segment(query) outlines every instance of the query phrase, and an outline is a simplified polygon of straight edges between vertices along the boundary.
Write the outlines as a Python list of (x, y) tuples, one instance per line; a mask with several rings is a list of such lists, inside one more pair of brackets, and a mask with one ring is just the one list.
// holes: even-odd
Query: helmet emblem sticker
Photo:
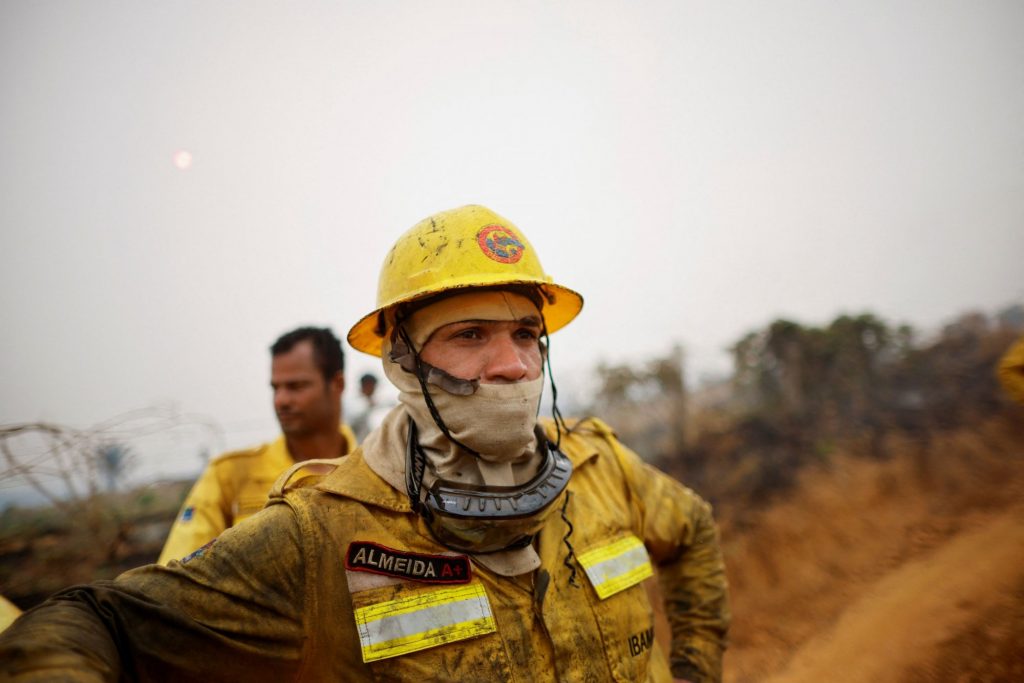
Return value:
[(485, 255), (494, 260), (502, 263), (511, 264), (517, 263), (521, 258), (525, 249), (525, 245), (512, 230), (500, 225), (487, 225), (477, 233), (477, 243)]

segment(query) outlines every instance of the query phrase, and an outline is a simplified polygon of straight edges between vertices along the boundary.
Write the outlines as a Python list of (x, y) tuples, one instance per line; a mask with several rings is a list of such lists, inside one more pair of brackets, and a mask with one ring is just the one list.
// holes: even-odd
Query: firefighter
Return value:
[(998, 377), (1005, 391), (1018, 402), (1024, 404), (1024, 335), (1013, 344), (1009, 348), (1001, 358), (998, 368)]
[(261, 510), (273, 484), (280, 474), (297, 462), (345, 455), (355, 448), (356, 441), (352, 430), (341, 421), (341, 397), (344, 387), (344, 356), (339, 340), (329, 328), (301, 327), (279, 337), (271, 347), (271, 383), (275, 413), (283, 434), (275, 441), (251, 448), (223, 454), (210, 462), (189, 493), (172, 527), (158, 561), (161, 565), (183, 557), (217, 537), (225, 530)]
[[(552, 386), (548, 336), (572, 321), (583, 306), (582, 296), (548, 277), (526, 237), (511, 223), (483, 207), (467, 206), (433, 215), (403, 235), (385, 259), (379, 282), (377, 306), (351, 329), (347, 339), (354, 348), (381, 357), (384, 375), (399, 388), (399, 404), (351, 455), (331, 462), (329, 474), (305, 474), (298, 465), (278, 479), (266, 509), (179, 562), (131, 571), (114, 580), (66, 590), (14, 624), (0, 639), (0, 661), (11, 680), (44, 673), (69, 680), (313, 680), (604, 681), (718, 681), (729, 618), (723, 564), (710, 507), (695, 493), (639, 460), (601, 420), (565, 421), (554, 404), (551, 420), (536, 418), (544, 381)], [(657, 570), (673, 640), (668, 658), (654, 639), (653, 611), (642, 582)]]

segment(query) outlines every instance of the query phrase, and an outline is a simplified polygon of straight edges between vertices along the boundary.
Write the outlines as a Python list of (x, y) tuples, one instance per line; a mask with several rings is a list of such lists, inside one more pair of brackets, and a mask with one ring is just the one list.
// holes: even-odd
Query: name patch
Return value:
[(654, 629), (651, 628), (631, 636), (628, 640), (629, 649), (632, 656), (635, 657), (650, 649), (654, 642)]
[(395, 550), (372, 542), (354, 541), (349, 545), (346, 555), (345, 565), (348, 570), (367, 572), (428, 583), (445, 584), (465, 584), (471, 580), (471, 571), (469, 557), (462, 555), (432, 555)]

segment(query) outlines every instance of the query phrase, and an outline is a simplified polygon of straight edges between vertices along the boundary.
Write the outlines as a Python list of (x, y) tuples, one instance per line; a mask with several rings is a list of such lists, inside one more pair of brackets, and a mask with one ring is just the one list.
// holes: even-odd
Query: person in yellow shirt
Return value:
[(264, 507), (268, 493), (279, 475), (297, 462), (315, 459), (334, 458), (351, 452), (357, 443), (352, 430), (342, 422), (341, 396), (344, 388), (344, 355), (338, 338), (327, 328), (302, 327), (282, 335), (271, 347), (271, 385), (275, 412), (283, 434), (275, 441), (252, 448), (226, 453), (212, 460), (194, 485), (172, 527), (158, 561), (161, 565), (182, 558), (217, 537), (226, 529), (251, 516)]

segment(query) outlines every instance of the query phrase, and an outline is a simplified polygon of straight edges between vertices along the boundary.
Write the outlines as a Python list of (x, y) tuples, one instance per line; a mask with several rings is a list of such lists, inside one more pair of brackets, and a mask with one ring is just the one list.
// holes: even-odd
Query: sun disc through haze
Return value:
[(186, 150), (179, 150), (174, 153), (172, 160), (176, 168), (182, 171), (186, 171), (191, 168), (193, 159), (192, 154)]

